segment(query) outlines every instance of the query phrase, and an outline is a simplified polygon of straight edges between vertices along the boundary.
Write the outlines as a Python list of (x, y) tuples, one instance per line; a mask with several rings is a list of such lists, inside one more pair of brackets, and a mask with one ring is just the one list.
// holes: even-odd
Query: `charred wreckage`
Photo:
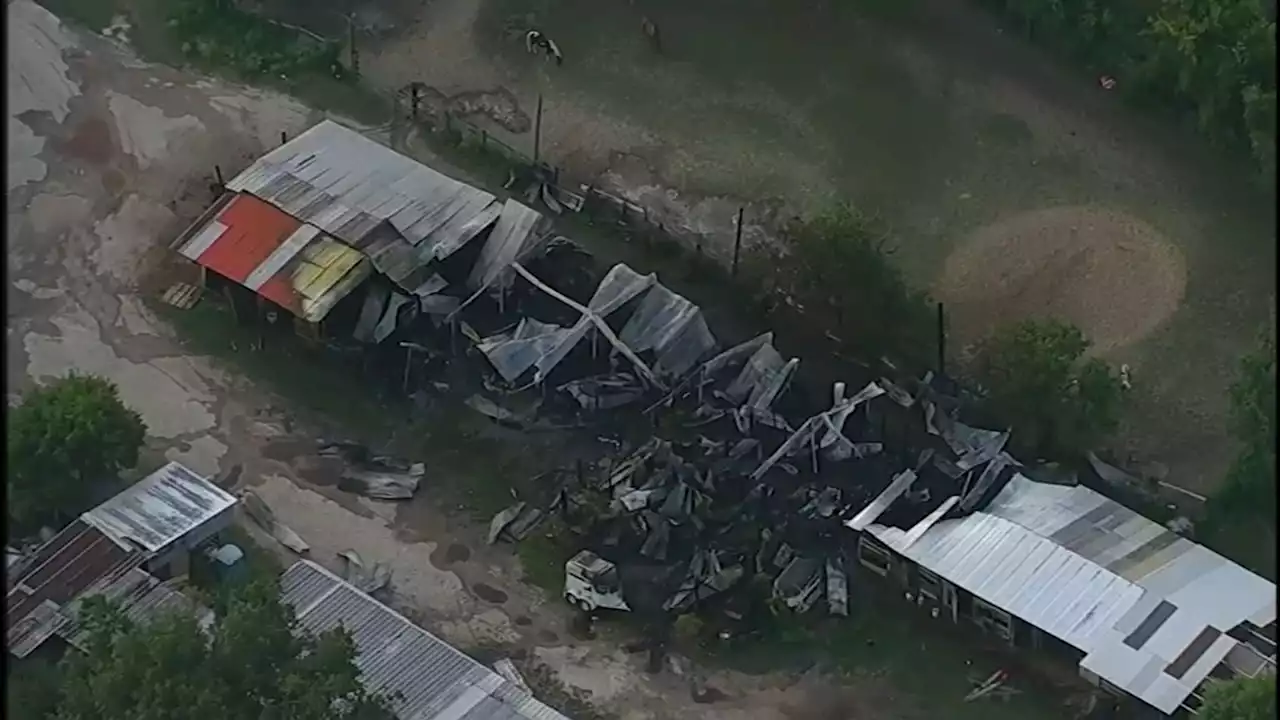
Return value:
[[(467, 386), (465, 405), (502, 425), (524, 429), (583, 428), (606, 442), (609, 452), (540, 478), (535, 490), (493, 518), (490, 541), (520, 541), (552, 519), (579, 536), (584, 551), (566, 563), (566, 598), (585, 610), (630, 610), (663, 618), (731, 600), (740, 588), (761, 588), (771, 609), (807, 612), (822, 600), (832, 615), (848, 614), (850, 572), (862, 529), (872, 522), (909, 530), (924, 518), (945, 519), (973, 513), (994, 497), (1020, 465), (1002, 450), (1009, 433), (973, 429), (956, 420), (959, 390), (943, 376), (903, 377), (890, 363), (852, 388), (837, 382), (826, 399), (812, 399), (796, 380), (800, 360), (782, 356), (769, 332), (724, 349), (698, 306), (649, 275), (617, 263), (601, 275), (596, 260), (575, 243), (553, 232), (548, 218), (524, 203), (497, 197), (434, 171), (331, 121), (324, 121), (264, 156), (225, 185), (224, 195), (172, 245), (214, 280), (264, 299), (292, 314), (299, 333), (379, 363), (388, 388), (424, 407)], [(324, 454), (345, 458), (344, 488), (382, 500), (406, 500), (415, 494), (426, 469), (350, 447), (326, 445)], [(581, 210), (585, 198), (542, 199), (554, 214)], [(546, 188), (535, 179), (523, 195), (532, 204)]]
[[(1081, 671), (1112, 679), (1127, 677), (1106, 658), (1126, 657), (1110, 615), (1168, 612), (1135, 583), (1151, 581), (1165, 593), (1202, 579), (1206, 587), (1232, 581), (1248, 621), (1274, 627), (1274, 586), (1181, 537), (1188, 528), (1161, 527), (1086, 486), (1131, 485), (1124, 473), (1089, 454), (1091, 474), (1021, 464), (1006, 451), (1010, 432), (976, 428), (960, 420), (970, 399), (953, 381), (939, 374), (909, 375), (885, 362), (831, 385), (800, 381), (800, 360), (782, 355), (771, 333), (727, 343), (713, 333), (700, 307), (648, 275), (618, 263), (604, 271), (581, 247), (552, 231), (549, 219), (530, 206), (539, 202), (554, 214), (582, 211), (590, 198), (552, 189), (538, 174), (513, 190), (527, 202), (500, 198), (432, 170), (329, 120), (266, 154), (225, 185), (222, 197), (172, 245), (204, 270), (207, 288), (220, 284), (231, 301), (257, 302), (260, 333), (290, 313), (295, 331), (370, 364), (384, 391), (409, 397), (416, 409), (457, 404), (521, 435), (551, 430), (570, 438), (561, 469), (512, 483), (516, 502), (491, 519), (490, 543), (552, 536), (566, 556), (564, 595), (588, 619), (599, 611), (629, 611), (653, 628), (651, 664), (678, 615), (697, 613), (724, 637), (751, 631), (784, 613), (850, 614), (861, 568), (905, 582), (912, 602), (956, 620), (961, 612), (1013, 643), (1015, 617), (1085, 653)], [(341, 443), (327, 443), (320, 455), (342, 465), (340, 487), (388, 502), (412, 498), (428, 480), (430, 468)], [(1195, 690), (1190, 676), (1178, 686), (1125, 687), (1166, 712)], [(353, 582), (371, 592), (388, 584), (385, 568), (368, 568), (355, 556), (345, 557)], [(292, 548), (306, 545), (258, 503), (245, 503), (261, 525)], [(1176, 601), (1190, 607), (1207, 594), (1187, 591)]]

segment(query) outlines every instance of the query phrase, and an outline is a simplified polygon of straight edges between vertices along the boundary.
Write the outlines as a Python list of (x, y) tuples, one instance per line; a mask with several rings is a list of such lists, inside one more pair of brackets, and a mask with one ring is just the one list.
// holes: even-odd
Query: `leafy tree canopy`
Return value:
[(275, 582), (258, 580), (238, 589), (225, 610), (206, 631), (190, 613), (174, 613), (135, 627), (116, 607), (98, 597), (85, 603), (82, 617), (89, 631), (88, 653), (70, 655), (64, 663), (60, 699), (52, 720), (203, 720), (207, 718), (253, 718), (257, 720), (392, 720), (385, 697), (370, 695), (360, 683), (353, 642), (342, 630), (315, 636), (297, 632), (290, 608), (279, 601)]
[(1245, 357), (1241, 362), (1239, 374), (1230, 389), (1231, 407), (1231, 432), (1244, 445), (1231, 468), (1222, 494), (1216, 499), (1224, 507), (1238, 511), (1244, 511), (1274, 522), (1276, 515), (1276, 353), (1274, 338), (1268, 335), (1263, 338), (1257, 351)]
[(1230, 681), (1212, 682), (1204, 693), (1204, 700), (1196, 716), (1198, 720), (1270, 720), (1277, 717), (1277, 710), (1275, 678), (1266, 675), (1256, 678), (1241, 677)]
[(1013, 430), (1012, 441), (1020, 453), (1030, 453), (1039, 458), (1065, 460), (1084, 452), (1115, 430), (1118, 425), (1124, 388), (1121, 378), (1102, 360), (1084, 357), (1090, 344), (1077, 327), (1051, 319), (1025, 321), (999, 331), (981, 350), (978, 365), (979, 378), (988, 391), (988, 411)]
[(94, 488), (115, 481), (121, 471), (135, 465), (145, 437), (146, 427), (140, 416), (122, 403), (114, 383), (99, 377), (74, 373), (28, 393), (17, 407), (10, 411), (7, 442), (9, 518), (19, 532), (31, 531), (43, 523), (61, 524), (59, 520), (82, 512), (92, 500)]
[(886, 354), (911, 363), (923, 363), (932, 357), (931, 315), (926, 297), (909, 286), (899, 268), (892, 262), (890, 238), (875, 222), (850, 207), (841, 206), (811, 219), (793, 222), (785, 229), (786, 253), (768, 253), (755, 259), (759, 276), (772, 278), (774, 289), (781, 292), (792, 307), (818, 326), (857, 346), (863, 353), (874, 356)]

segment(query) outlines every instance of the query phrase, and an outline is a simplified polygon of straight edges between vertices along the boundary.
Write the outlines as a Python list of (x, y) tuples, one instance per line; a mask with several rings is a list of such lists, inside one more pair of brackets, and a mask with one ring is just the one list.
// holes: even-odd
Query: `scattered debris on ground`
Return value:
[(391, 569), (386, 563), (380, 562), (375, 563), (371, 566), (367, 566), (359, 555), (353, 550), (346, 550), (337, 555), (343, 562), (343, 576), (345, 580), (362, 591), (376, 597), (389, 585), (391, 578)]
[(983, 681), (974, 682), (974, 689), (964, 698), (964, 702), (971, 702), (986, 698), (997, 698), (1007, 701), (1019, 691), (1007, 684), (1008, 674), (1003, 670), (998, 670)]
[(195, 306), (202, 296), (202, 289), (198, 286), (178, 281), (168, 288), (162, 296), (162, 301), (180, 310), (187, 310)]
[(283, 546), (300, 555), (308, 554), (311, 548), (296, 532), (277, 520), (273, 512), (267, 504), (251, 490), (245, 490), (241, 495), (242, 505), (246, 514), (251, 520), (268, 533)]

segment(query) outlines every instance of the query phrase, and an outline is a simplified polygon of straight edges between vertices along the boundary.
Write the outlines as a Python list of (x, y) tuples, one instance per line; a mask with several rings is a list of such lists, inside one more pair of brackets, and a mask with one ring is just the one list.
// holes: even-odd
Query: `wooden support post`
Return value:
[(406, 355), (402, 386), (402, 390), (407, 393), (409, 382), (411, 364), (414, 352), (414, 348), (411, 346), (406, 346)]
[(731, 276), (736, 278), (738, 273), (741, 246), (743, 230), (744, 207), (741, 206), (737, 214), (735, 240), (731, 269)]
[(355, 15), (352, 13), (348, 15), (351, 71), (353, 75), (359, 76), (359, 56), (356, 38), (357, 34), (356, 32)]
[(945, 376), (946, 372), (946, 337), (945, 314), (943, 303), (939, 302), (936, 307), (937, 313), (937, 350), (938, 354), (937, 361), (939, 374)]
[(537, 98), (535, 119), (532, 157), (534, 166), (539, 163), (542, 120), (543, 110), (543, 97), (540, 92)]

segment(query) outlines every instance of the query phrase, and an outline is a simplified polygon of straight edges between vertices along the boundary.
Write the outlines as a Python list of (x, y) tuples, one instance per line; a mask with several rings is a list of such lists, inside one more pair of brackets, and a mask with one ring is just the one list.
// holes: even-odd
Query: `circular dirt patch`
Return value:
[(951, 334), (958, 347), (968, 347), (1000, 326), (1030, 318), (1054, 317), (1077, 325), (1093, 343), (1092, 353), (1099, 354), (1135, 343), (1153, 331), (1179, 307), (1187, 279), (1182, 253), (1150, 226), (1119, 211), (1093, 207), (1064, 207), (1022, 213), (979, 229), (959, 246), (946, 261), (933, 295), (947, 306)]

